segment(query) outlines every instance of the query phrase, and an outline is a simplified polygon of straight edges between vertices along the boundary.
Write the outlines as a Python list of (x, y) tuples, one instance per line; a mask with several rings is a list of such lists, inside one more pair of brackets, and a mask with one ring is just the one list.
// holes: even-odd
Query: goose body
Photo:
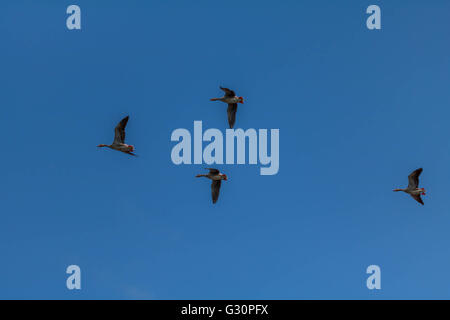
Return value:
[(109, 145), (103, 144), (98, 145), (98, 147), (106, 147), (110, 148), (114, 150), (120, 151), (131, 155), (136, 156), (133, 152), (134, 150), (134, 146), (126, 144), (125, 141), (125, 128), (129, 119), (129, 116), (127, 116), (121, 120), (115, 128), (115, 135), (113, 143)]
[(234, 91), (227, 88), (220, 87), (221, 90), (225, 92), (224, 96), (220, 98), (213, 98), (209, 100), (214, 101), (221, 101), (228, 104), (227, 113), (228, 117), (228, 121), (230, 128), (233, 128), (236, 120), (237, 104), (239, 103), (243, 104), (245, 102), (244, 101), (243, 97), (237, 97)]
[(397, 192), (401, 191), (411, 195), (416, 201), (423, 205), (424, 205), (424, 203), (421, 197), (421, 195), (426, 195), (425, 190), (424, 188), (419, 188), (419, 177), (423, 170), (424, 169), (420, 168), (411, 173), (408, 177), (408, 181), (409, 183), (407, 188), (403, 189), (395, 189), (392, 191)]
[(211, 180), (212, 180), (211, 187), (212, 199), (213, 203), (216, 203), (218, 199), (220, 191), (221, 183), (222, 180), (227, 180), (227, 176), (219, 171), (219, 170), (212, 168), (207, 168), (208, 171), (209, 169), (209, 174), (199, 174), (195, 176), (198, 177), (205, 177)]

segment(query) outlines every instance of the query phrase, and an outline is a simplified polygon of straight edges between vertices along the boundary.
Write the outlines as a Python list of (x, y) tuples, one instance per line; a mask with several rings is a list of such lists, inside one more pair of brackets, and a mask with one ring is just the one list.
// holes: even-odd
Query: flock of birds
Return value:
[[(129, 119), (129, 116), (125, 116), (115, 128), (115, 135), (113, 143), (109, 145), (103, 144), (98, 145), (98, 147), (107, 147), (134, 156), (136, 156), (133, 145), (129, 145), (125, 143), (125, 129)], [(238, 103), (244, 104), (244, 97), (237, 96), (234, 91), (227, 88), (220, 87), (225, 93), (223, 97), (209, 99), (212, 101), (221, 101), (228, 104), (227, 112), (229, 127), (233, 129), (236, 119), (236, 115)], [(420, 196), (426, 194), (424, 188), (419, 188), (419, 177), (423, 170), (421, 167), (412, 172), (408, 177), (409, 184), (407, 188), (403, 189), (393, 189), (394, 192), (402, 191), (410, 195), (418, 202), (424, 206), (424, 203)], [(216, 203), (219, 197), (222, 180), (227, 180), (227, 176), (214, 168), (206, 168), (210, 172), (207, 174), (199, 174), (195, 177), (204, 177), (209, 179), (212, 181), (211, 186), (212, 202)]]
[[(128, 115), (119, 122), (115, 128), (115, 134), (113, 143), (109, 145), (105, 144), (99, 144), (98, 147), (107, 147), (133, 156), (137, 156), (134, 152), (134, 146), (125, 143), (125, 129), (129, 119)], [(238, 103), (244, 104), (244, 97), (238, 97), (233, 90), (226, 88), (220, 87), (225, 93), (223, 97), (209, 99), (212, 101), (221, 101), (228, 104), (227, 112), (228, 116), (228, 122), (231, 129), (233, 128), (236, 120), (236, 115)], [(227, 176), (219, 171), (218, 169), (212, 168), (206, 168), (210, 172), (207, 174), (199, 174), (195, 177), (206, 177), (212, 181), (211, 186), (212, 199), (213, 203), (216, 203), (218, 199), (222, 180), (227, 180)]]

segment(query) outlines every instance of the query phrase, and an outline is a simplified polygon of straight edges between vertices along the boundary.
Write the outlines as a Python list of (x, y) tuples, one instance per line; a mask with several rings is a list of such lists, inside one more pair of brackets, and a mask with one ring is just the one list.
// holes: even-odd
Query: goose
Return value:
[(224, 102), (228, 104), (227, 112), (228, 116), (228, 120), (230, 128), (232, 129), (235, 123), (237, 107), (237, 103), (242, 103), (243, 105), (244, 101), (243, 97), (237, 97), (234, 91), (227, 88), (220, 87), (220, 89), (224, 91), (225, 95), (221, 98), (213, 98), (209, 100), (214, 101), (220, 101)]
[(111, 145), (101, 144), (96, 147), (106, 147), (119, 151), (126, 153), (133, 156), (137, 155), (133, 153), (134, 149), (134, 146), (126, 144), (125, 143), (125, 128), (129, 119), (129, 116), (127, 116), (121, 120), (115, 128), (115, 135), (113, 143)]
[(423, 170), (424, 169), (420, 168), (412, 172), (408, 177), (408, 179), (409, 183), (407, 188), (405, 189), (394, 189), (393, 191), (395, 192), (402, 191), (409, 194), (418, 202), (423, 205), (424, 205), (424, 203), (421, 198), (421, 195), (426, 195), (425, 190), (424, 188), (418, 188), (419, 184), (419, 176), (422, 172)]
[(211, 180), (212, 180), (211, 186), (212, 196), (212, 201), (214, 205), (217, 202), (219, 195), (222, 180), (227, 180), (227, 176), (219, 171), (219, 170), (212, 168), (205, 168), (210, 171), (209, 172), (208, 174), (200, 174), (196, 175), (197, 179), (199, 177), (205, 177)]

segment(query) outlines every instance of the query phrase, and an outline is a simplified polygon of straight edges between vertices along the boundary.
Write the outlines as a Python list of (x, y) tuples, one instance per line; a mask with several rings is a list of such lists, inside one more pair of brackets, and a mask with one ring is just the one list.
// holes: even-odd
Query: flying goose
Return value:
[(198, 177), (205, 177), (211, 180), (212, 180), (211, 186), (212, 198), (213, 203), (216, 203), (218, 199), (222, 180), (227, 180), (227, 176), (224, 174), (219, 172), (219, 170), (212, 168), (205, 168), (210, 171), (209, 172), (208, 174), (199, 174), (195, 176)]
[(227, 88), (220, 87), (220, 89), (224, 91), (225, 95), (221, 98), (213, 98), (209, 100), (214, 101), (220, 101), (224, 102), (228, 104), (227, 112), (229, 125), (231, 129), (234, 127), (235, 122), (236, 118), (237, 104), (238, 103), (244, 104), (244, 100), (243, 97), (237, 97), (234, 91)]
[(133, 153), (134, 149), (134, 146), (125, 144), (125, 128), (129, 119), (129, 116), (124, 117), (115, 128), (115, 135), (113, 143), (111, 145), (101, 144), (97, 146), (100, 147), (106, 147), (119, 151), (135, 156), (137, 155)]
[(421, 198), (421, 195), (426, 195), (425, 190), (424, 188), (418, 188), (419, 184), (419, 176), (422, 172), (423, 170), (424, 169), (420, 168), (411, 173), (408, 177), (408, 179), (409, 183), (407, 188), (405, 189), (394, 189), (393, 191), (395, 192), (402, 191), (409, 194), (417, 201), (421, 204), (424, 205), (424, 203)]

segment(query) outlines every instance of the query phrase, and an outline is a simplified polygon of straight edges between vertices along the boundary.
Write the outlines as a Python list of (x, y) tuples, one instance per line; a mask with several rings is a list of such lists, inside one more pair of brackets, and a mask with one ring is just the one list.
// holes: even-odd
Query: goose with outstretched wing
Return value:
[(129, 116), (127, 116), (121, 120), (117, 125), (115, 128), (115, 134), (113, 143), (109, 145), (103, 144), (98, 145), (98, 147), (106, 147), (110, 148), (114, 150), (120, 151), (131, 155), (136, 156), (133, 152), (134, 150), (134, 146), (126, 144), (125, 141), (125, 129), (129, 119)]
[(221, 90), (225, 92), (224, 96), (220, 98), (213, 98), (209, 100), (214, 101), (220, 101), (224, 102), (228, 104), (227, 113), (228, 117), (228, 121), (230, 128), (233, 128), (236, 120), (237, 104), (239, 103), (243, 104), (245, 102), (244, 101), (243, 97), (238, 97), (233, 90), (227, 89), (229, 88), (220, 87)]
[(409, 183), (407, 188), (403, 189), (394, 189), (393, 191), (395, 192), (402, 191), (409, 194), (418, 202), (423, 205), (424, 205), (424, 203), (421, 197), (421, 195), (426, 195), (425, 190), (424, 188), (419, 188), (419, 177), (423, 170), (424, 169), (420, 168), (415, 170), (408, 176), (408, 181)]
[(219, 197), (220, 189), (222, 180), (227, 180), (227, 176), (219, 171), (219, 170), (212, 168), (205, 168), (210, 171), (209, 172), (208, 174), (199, 174), (195, 176), (198, 177), (205, 177), (211, 180), (212, 180), (211, 187), (212, 198), (213, 204), (216, 203)]

